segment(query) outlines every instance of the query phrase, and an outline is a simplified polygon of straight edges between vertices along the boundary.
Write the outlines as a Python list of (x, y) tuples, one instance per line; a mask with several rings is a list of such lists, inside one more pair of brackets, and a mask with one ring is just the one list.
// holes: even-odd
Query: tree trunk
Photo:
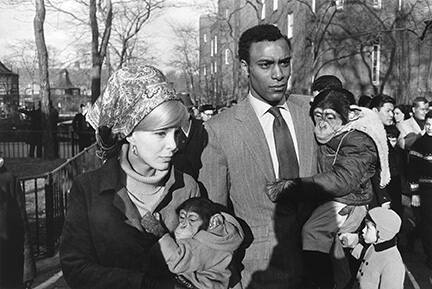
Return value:
[(44, 34), (44, 28), (43, 28), (45, 17), (45, 5), (44, 0), (35, 0), (36, 8), (36, 13), (34, 19), (34, 28), (36, 47), (37, 47), (39, 71), (40, 77), (40, 88), (41, 104), (42, 118), (43, 136), (42, 136), (44, 151), (44, 158), (49, 159), (55, 158), (53, 130), (54, 132), (53, 123), (49, 120), (51, 119), (49, 115), (51, 111), (50, 89), (48, 67), (48, 54)]

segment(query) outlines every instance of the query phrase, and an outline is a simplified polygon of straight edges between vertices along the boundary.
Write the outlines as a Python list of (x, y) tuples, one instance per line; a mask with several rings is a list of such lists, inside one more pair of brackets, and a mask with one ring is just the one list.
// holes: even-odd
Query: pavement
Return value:
[[(417, 240), (413, 247), (402, 250), (402, 255), (407, 269), (406, 272), (404, 289), (432, 289), (432, 284), (429, 280), (431, 274), (424, 262), (425, 261), (425, 257), (420, 240)], [(59, 261), (59, 257), (58, 254), (53, 257), (44, 259), (37, 261), (37, 266), (38, 274), (32, 286), (33, 289), (71, 289), (67, 285), (63, 277)]]

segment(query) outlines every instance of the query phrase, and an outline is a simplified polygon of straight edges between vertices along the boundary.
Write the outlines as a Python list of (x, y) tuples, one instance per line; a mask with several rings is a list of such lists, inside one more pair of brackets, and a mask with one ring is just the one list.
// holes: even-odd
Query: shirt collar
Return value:
[[(252, 95), (249, 91), (248, 98), (248, 99), (251, 105), (258, 117), (259, 118), (263, 117), (268, 111), (272, 106), (266, 102), (256, 98), (252, 96)], [(277, 106), (280, 108), (284, 109), (288, 111), (288, 106), (286, 102), (286, 101), (282, 104)]]

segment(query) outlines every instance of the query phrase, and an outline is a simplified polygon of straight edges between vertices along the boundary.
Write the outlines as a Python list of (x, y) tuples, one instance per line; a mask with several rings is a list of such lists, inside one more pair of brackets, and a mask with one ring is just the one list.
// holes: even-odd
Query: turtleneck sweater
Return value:
[(147, 212), (153, 212), (156, 207), (160, 202), (164, 195), (166, 177), (168, 176), (170, 169), (164, 171), (156, 170), (154, 174), (150, 176), (144, 176), (135, 171), (128, 158), (129, 144), (123, 144), (120, 155), (120, 165), (126, 176), (125, 184), (130, 200), (134, 203), (142, 217)]

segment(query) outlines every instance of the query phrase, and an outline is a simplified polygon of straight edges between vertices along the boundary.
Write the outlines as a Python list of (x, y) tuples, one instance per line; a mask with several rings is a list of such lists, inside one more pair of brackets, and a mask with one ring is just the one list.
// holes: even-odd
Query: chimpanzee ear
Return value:
[(222, 214), (218, 213), (216, 213), (210, 218), (209, 225), (208, 229), (213, 229), (218, 226), (224, 223), (224, 218)]

